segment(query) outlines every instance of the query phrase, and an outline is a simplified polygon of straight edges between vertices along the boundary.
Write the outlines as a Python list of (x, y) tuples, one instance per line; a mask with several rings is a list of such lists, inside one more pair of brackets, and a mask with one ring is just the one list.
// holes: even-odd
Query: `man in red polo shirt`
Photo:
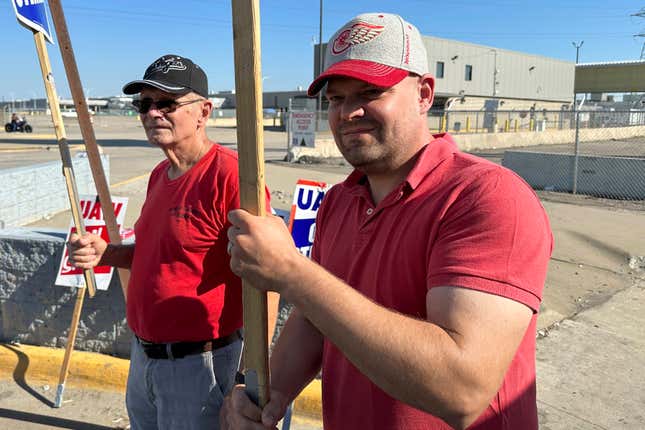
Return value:
[(538, 429), (535, 380), (535, 350), (536, 320), (553, 243), (549, 223), (542, 206), (530, 187), (510, 170), (459, 151), (450, 135), (430, 135), (426, 118), (434, 97), (434, 80), (428, 72), (426, 51), (418, 31), (396, 14), (363, 14), (346, 23), (328, 42), (325, 70), (308, 88), (312, 97), (326, 86), (330, 126), (339, 150), (356, 169), (346, 180), (329, 191), (320, 208), (311, 262), (298, 254), (284, 226), (276, 219), (261, 219), (239, 210), (230, 212), (231, 268), (254, 286), (278, 292), (295, 306), (271, 357), (272, 384), (271, 400), (263, 411), (251, 404), (239, 385), (227, 399), (221, 415), (223, 428), (273, 428), (288, 404), (322, 367), (324, 429), (519, 429)]

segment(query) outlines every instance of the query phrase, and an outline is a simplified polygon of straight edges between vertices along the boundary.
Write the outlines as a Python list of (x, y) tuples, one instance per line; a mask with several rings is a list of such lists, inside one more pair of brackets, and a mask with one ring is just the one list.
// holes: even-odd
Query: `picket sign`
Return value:
[[(81, 213), (85, 226), (86, 231), (97, 235), (104, 239), (108, 243), (110, 242), (101, 204), (97, 196), (91, 196), (85, 195), (80, 197), (80, 203)], [(60, 286), (77, 287), (83, 287), (85, 283), (82, 270), (74, 267), (69, 263), (67, 246), (65, 246), (56, 279), (55, 284)], [(107, 290), (115, 268), (108, 266), (97, 266), (94, 269), (98, 290)], [(122, 197), (112, 197), (113, 205), (118, 227), (120, 231), (124, 221), (128, 198)], [(72, 233), (76, 233), (76, 228), (72, 220), (66, 238), (66, 244)], [(121, 234), (122, 239), (132, 234), (130, 230)]]
[(325, 194), (331, 186), (325, 183), (301, 179), (297, 181), (289, 221), (289, 228), (296, 246), (301, 254), (310, 258), (312, 244), (313, 244), (315, 233), (315, 222), (318, 208), (319, 208)]

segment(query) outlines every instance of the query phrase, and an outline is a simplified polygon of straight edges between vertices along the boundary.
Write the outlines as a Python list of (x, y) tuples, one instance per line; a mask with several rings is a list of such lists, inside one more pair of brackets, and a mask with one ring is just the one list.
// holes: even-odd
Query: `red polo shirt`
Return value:
[[(535, 373), (535, 342), (536, 320), (553, 243), (548, 219), (537, 197), (529, 186), (513, 172), (485, 160), (459, 152), (450, 135), (439, 135), (420, 151), (416, 165), (402, 184), (375, 206), (371, 197), (365, 176), (357, 171), (328, 192), (319, 210), (312, 258), (328, 270), (377, 303), (416, 318), (426, 318), (426, 295), (429, 289), (438, 286), (458, 286), (492, 293), (523, 303), (535, 311), (532, 320), (497, 394), (471, 429), (537, 429)], [(450, 429), (443, 421), (392, 398), (360, 373), (331, 342), (325, 340), (323, 356), (323, 413), (325, 430), (358, 429)]]

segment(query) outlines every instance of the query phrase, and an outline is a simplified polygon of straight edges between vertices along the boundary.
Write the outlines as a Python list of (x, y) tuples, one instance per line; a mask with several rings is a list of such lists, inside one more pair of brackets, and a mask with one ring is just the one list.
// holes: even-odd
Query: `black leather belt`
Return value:
[(138, 341), (147, 357), (153, 359), (178, 359), (190, 355), (199, 354), (204, 352), (213, 351), (226, 346), (243, 338), (239, 329), (231, 334), (219, 338), (206, 341), (192, 342), (158, 343), (153, 343), (137, 337)]

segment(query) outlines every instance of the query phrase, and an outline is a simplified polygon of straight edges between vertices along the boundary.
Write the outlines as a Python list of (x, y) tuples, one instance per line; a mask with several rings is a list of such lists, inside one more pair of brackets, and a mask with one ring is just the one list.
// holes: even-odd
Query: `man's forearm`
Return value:
[(322, 359), (323, 338), (320, 333), (298, 310), (294, 308), (277, 341), (270, 360), (271, 368), (272, 389), (278, 391), (292, 402), (295, 398), (310, 381), (319, 373)]
[(98, 265), (104, 265), (128, 269), (131, 267), (133, 259), (135, 246), (134, 244), (126, 244), (128, 245), (121, 244), (117, 245), (109, 244), (108, 245)]
[(368, 299), (320, 267), (307, 262), (308, 266), (294, 271), (296, 278), (289, 281), (299, 285), (291, 291), (282, 290), (284, 298), (295, 304), (317, 330), (332, 341), (357, 368), (376, 385), (395, 398), (447, 420), (461, 409), (464, 398), (461, 394), (473, 389), (468, 377), (464, 377), (460, 350), (451, 338), (439, 327), (426, 321), (416, 319), (387, 309)]

